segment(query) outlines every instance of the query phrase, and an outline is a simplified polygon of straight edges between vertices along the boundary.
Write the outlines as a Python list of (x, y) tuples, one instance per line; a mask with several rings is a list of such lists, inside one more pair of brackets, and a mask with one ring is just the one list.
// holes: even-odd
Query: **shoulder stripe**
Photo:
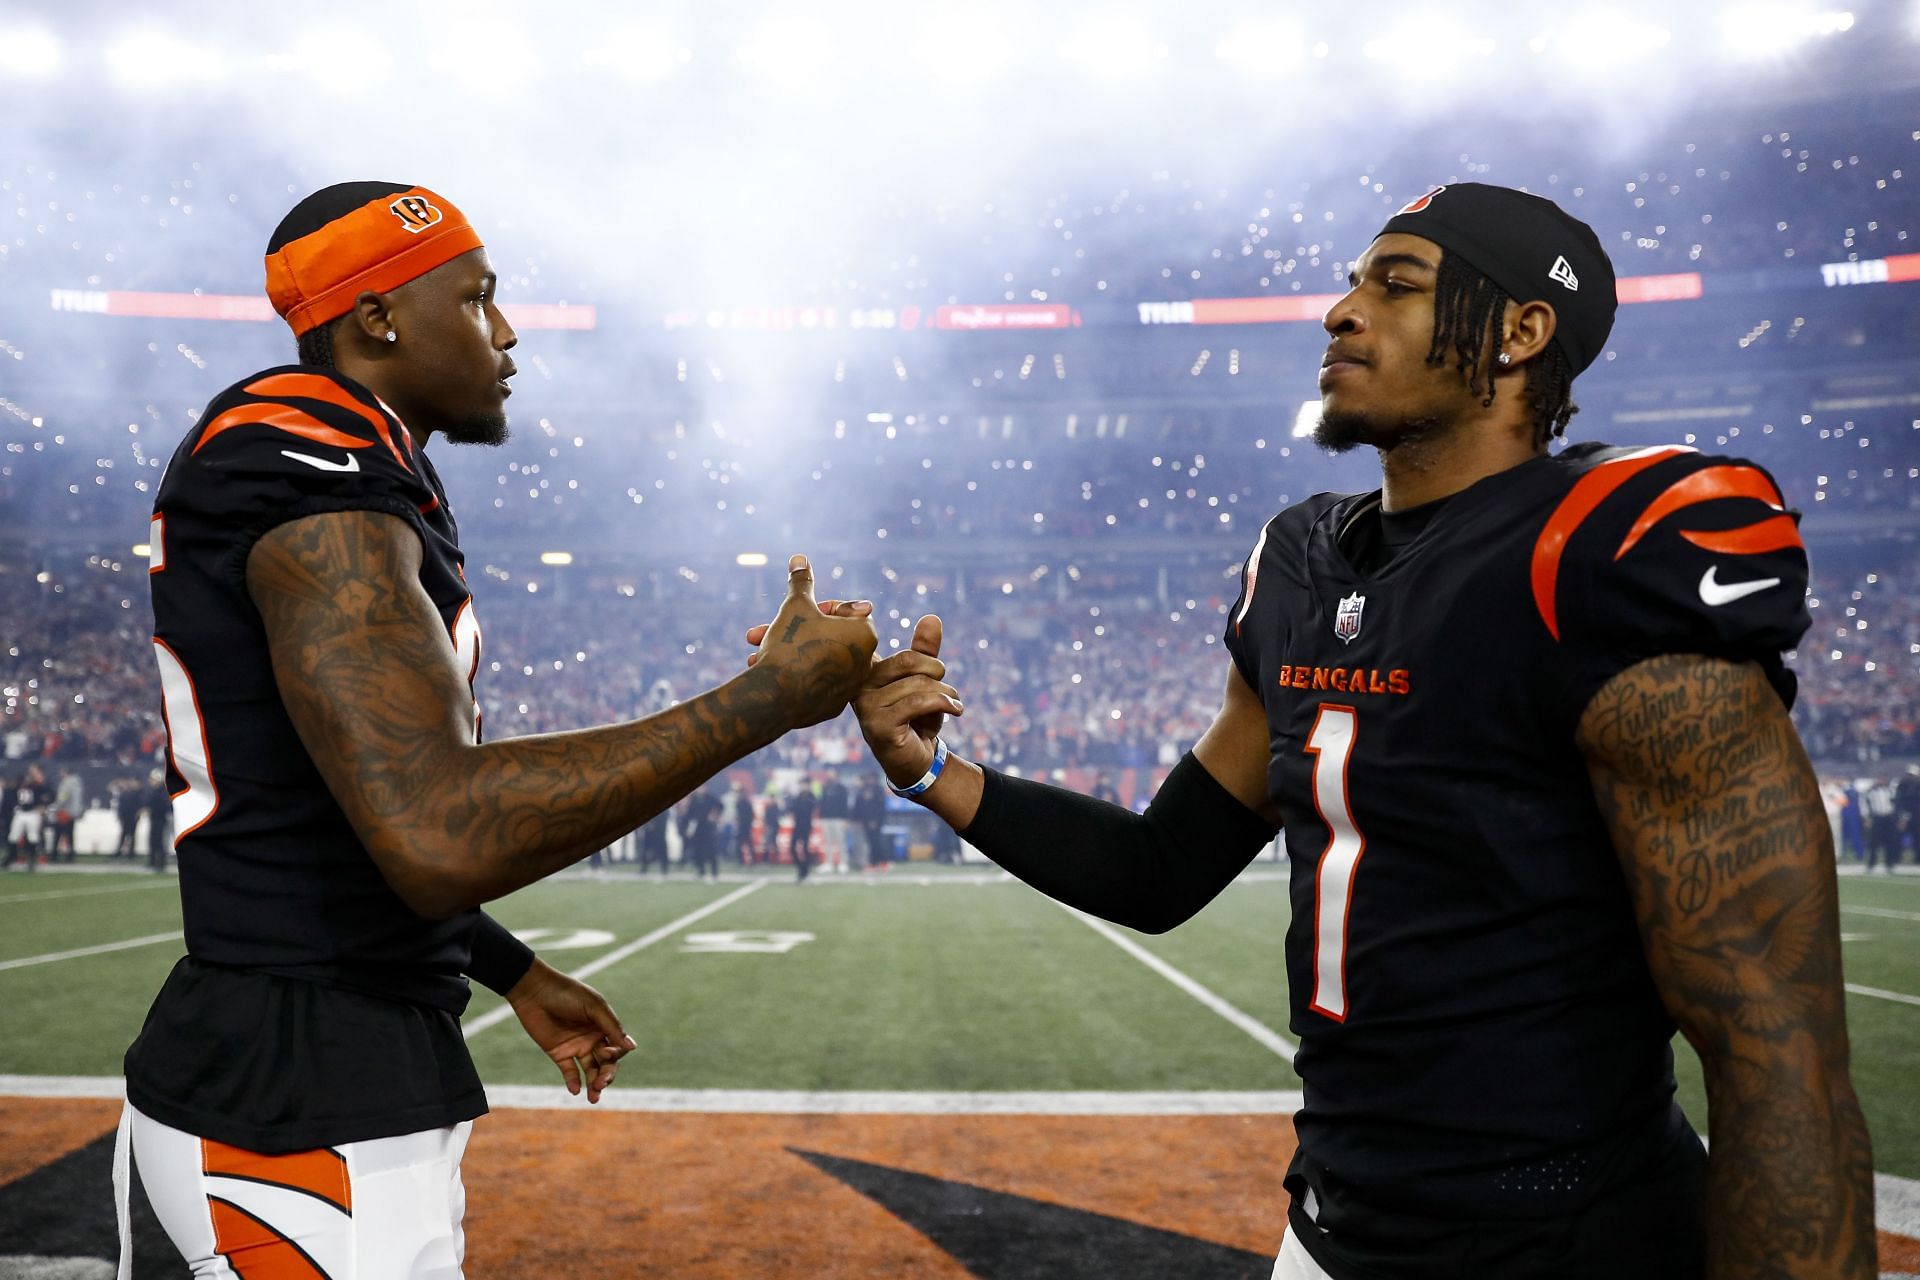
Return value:
[(1613, 557), (1617, 562), (1664, 518), (1685, 507), (1717, 499), (1745, 497), (1757, 499), (1777, 511), (1784, 510), (1781, 495), (1765, 474), (1752, 466), (1719, 465), (1695, 471), (1674, 482), (1649, 505), (1632, 527)]
[(233, 428), (251, 425), (268, 426), (328, 446), (352, 450), (369, 447), (373, 442), (336, 430), (306, 412), (287, 405), (265, 403), (240, 406), (226, 411), (207, 424), (192, 451), (195, 455), (216, 437)]
[(1577, 481), (1546, 522), (1536, 542), (1532, 557), (1531, 582), (1537, 609), (1550, 634), (1558, 641), (1556, 593), (1558, 574), (1568, 541), (1583, 521), (1613, 493), (1636, 474), (1667, 458), (1695, 451), (1683, 446), (1664, 446), (1633, 452), (1597, 465)]
[(1263, 526), (1252, 551), (1246, 563), (1246, 581), (1245, 594), (1240, 608), (1233, 620), (1236, 634), (1249, 610), (1253, 599), (1259, 564), (1267, 537), (1269, 526)]
[(1793, 547), (1805, 548), (1797, 529), (1797, 522), (1793, 516), (1782, 514), (1751, 525), (1724, 531), (1704, 531), (1682, 530), (1681, 536), (1695, 545), (1712, 552), (1728, 554), (1758, 554)]
[[(318, 400), (349, 411), (367, 421), (403, 468), (411, 473), (413, 468), (393, 438), (387, 418), (353, 397), (332, 380), (316, 374), (283, 373), (267, 376), (244, 387), (247, 393), (269, 398), (300, 398)], [(410, 437), (402, 426), (402, 436), (410, 452), (412, 444)]]

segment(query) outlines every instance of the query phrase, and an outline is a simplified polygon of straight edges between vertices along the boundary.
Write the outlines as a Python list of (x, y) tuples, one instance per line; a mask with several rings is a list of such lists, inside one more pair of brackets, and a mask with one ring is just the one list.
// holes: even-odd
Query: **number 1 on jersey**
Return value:
[(1357, 864), (1365, 850), (1365, 839), (1353, 819), (1349, 797), (1348, 768), (1357, 736), (1357, 711), (1350, 707), (1322, 703), (1304, 749), (1314, 757), (1312, 788), (1315, 807), (1329, 831), (1329, 840), (1317, 864), (1315, 885), (1313, 1010), (1340, 1022), (1347, 1017), (1347, 997), (1344, 968), (1352, 886)]

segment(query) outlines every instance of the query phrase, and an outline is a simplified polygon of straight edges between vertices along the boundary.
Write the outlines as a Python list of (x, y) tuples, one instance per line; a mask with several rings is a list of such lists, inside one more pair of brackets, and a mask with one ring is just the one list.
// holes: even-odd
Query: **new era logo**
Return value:
[(1578, 292), (1579, 282), (1565, 256), (1557, 256), (1555, 261), (1549, 273), (1551, 279), (1563, 285), (1571, 291)]

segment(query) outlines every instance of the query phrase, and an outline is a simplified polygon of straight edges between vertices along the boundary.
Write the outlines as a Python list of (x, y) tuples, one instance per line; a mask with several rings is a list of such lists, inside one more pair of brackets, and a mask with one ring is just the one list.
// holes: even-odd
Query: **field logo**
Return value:
[(1350, 643), (1361, 633), (1362, 615), (1366, 599), (1364, 595), (1356, 593), (1340, 599), (1333, 627), (1334, 635), (1344, 643)]
[(1566, 258), (1562, 255), (1557, 257), (1549, 272), (1549, 278), (1562, 285), (1571, 291), (1578, 292), (1579, 282)]
[(417, 234), (439, 223), (443, 217), (442, 212), (424, 197), (417, 195), (407, 195), (394, 200), (389, 206), (390, 211), (397, 217), (406, 231)]
[(786, 954), (803, 943), (815, 940), (815, 934), (804, 932), (730, 931), (689, 934), (681, 949), (682, 953), (705, 954), (743, 953), (754, 954)]

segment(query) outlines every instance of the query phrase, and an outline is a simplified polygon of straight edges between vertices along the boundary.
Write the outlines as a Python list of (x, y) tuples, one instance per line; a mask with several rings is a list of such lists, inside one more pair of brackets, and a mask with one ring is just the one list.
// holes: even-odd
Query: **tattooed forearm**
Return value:
[(445, 915), (511, 891), (584, 857), (665, 810), (722, 768), (790, 729), (836, 711), (867, 668), (867, 656), (831, 639), (800, 640), (794, 660), (759, 664), (718, 688), (643, 720), (588, 730), (474, 745), (471, 703), (446, 630), (418, 581), (421, 548), (413, 532), (393, 516), (348, 512), (289, 523), (261, 539), (248, 562), (248, 583), (266, 627), (282, 699), (310, 754), (362, 840), (397, 891), (422, 914)]
[(1875, 1270), (1871, 1149), (1850, 1081), (1832, 847), (1817, 784), (1785, 711), (1758, 668), (1688, 655), (1653, 659), (1622, 673), (1601, 690), (1583, 715), (1578, 738), (1633, 896), (1650, 968), (1669, 1010), (1700, 1056), (1707, 1076), (1711, 1139), (1707, 1202), (1710, 1273), (1713, 1277), (1873, 1277)]

